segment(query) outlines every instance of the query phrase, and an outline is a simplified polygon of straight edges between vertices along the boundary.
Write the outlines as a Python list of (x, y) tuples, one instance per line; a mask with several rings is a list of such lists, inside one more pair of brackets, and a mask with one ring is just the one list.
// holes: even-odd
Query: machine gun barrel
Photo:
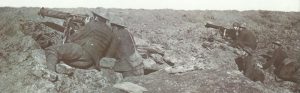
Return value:
[(41, 8), (38, 14), (42, 16), (42, 17), (46, 17), (44, 16), (49, 17), (56, 18), (60, 19), (67, 20), (70, 18), (70, 21), (75, 22), (84, 23), (85, 20), (88, 16), (81, 15), (68, 13), (60, 11), (50, 10), (52, 9), (47, 9), (43, 7), (44, 8)]
[(58, 25), (54, 23), (48, 22), (46, 22), (42, 23), (49, 27), (64, 33), (64, 35), (63, 44), (68, 41), (69, 36), (71, 35), (72, 31), (74, 31), (75, 28), (78, 27), (85, 25), (85, 21), (86, 22), (88, 18), (91, 18), (88, 15), (84, 16), (86, 15), (73, 14), (65, 12), (57, 11), (49, 9), (43, 8), (41, 8), (39, 12), (37, 13), (43, 17), (45, 17), (45, 16), (59, 19), (63, 19), (64, 21), (64, 22), (63, 26)]
[(227, 29), (221, 26), (214, 25), (212, 24), (206, 23), (205, 27), (207, 28), (211, 28), (223, 30), (225, 29)]
[(46, 17), (44, 16), (49, 17), (61, 19), (66, 19), (72, 16), (71, 15), (70, 13), (67, 13), (59, 11), (48, 9), (47, 9), (43, 7), (44, 8), (41, 8), (38, 14), (42, 16), (42, 17)]

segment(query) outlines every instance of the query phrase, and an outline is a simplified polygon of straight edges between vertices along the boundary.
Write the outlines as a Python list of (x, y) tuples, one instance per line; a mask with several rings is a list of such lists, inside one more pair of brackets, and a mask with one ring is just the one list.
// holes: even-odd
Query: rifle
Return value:
[[(44, 19), (45, 15), (46, 17), (50, 17), (64, 20), (64, 24), (63, 26), (50, 22), (42, 22), (42, 23), (51, 28), (64, 33), (63, 40), (63, 44), (67, 41), (69, 37), (74, 31), (74, 30), (78, 30), (79, 27), (84, 26), (87, 21), (91, 19), (90, 18), (88, 15), (84, 15), (74, 14), (58, 11), (53, 10), (42, 7), (38, 13), (38, 15), (42, 16)], [(78, 28), (75, 27), (77, 26)]]

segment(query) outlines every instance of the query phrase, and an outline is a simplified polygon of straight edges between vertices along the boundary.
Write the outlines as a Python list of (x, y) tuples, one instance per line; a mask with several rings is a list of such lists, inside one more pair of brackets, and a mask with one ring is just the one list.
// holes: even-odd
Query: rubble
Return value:
[(31, 49), (35, 49), (39, 48), (39, 46), (35, 40), (30, 37), (32, 36), (26, 36), (22, 37), (21, 45), (19, 45), (23, 47), (21, 49), (24, 51)]
[(178, 73), (182, 73), (195, 70), (198, 69), (198, 68), (194, 66), (188, 67), (179, 66), (177, 67), (170, 67), (163, 69), (167, 72), (173, 74)]
[(94, 69), (89, 70), (77, 69), (76, 69), (74, 73), (74, 77), (77, 81), (88, 85), (88, 86), (92, 86), (96, 88), (100, 88), (112, 85), (112, 84), (116, 83), (122, 79), (122, 75), (119, 73), (115, 72), (111, 70), (104, 70), (100, 71), (100, 72)]
[(36, 50), (32, 50), (31, 53), (31, 57), (34, 58), (35, 61), (43, 64), (46, 64), (46, 60), (45, 51), (41, 49), (34, 49)]
[(151, 54), (150, 56), (153, 60), (159, 64), (161, 64), (165, 63), (161, 55), (157, 54)]
[(123, 83), (118, 83), (113, 86), (114, 87), (120, 89), (129, 93), (144, 93), (144, 91), (149, 91), (147, 89), (143, 87), (130, 82), (121, 82)]
[(154, 64), (155, 66), (156, 62), (155, 61), (149, 58), (148, 59), (144, 59), (143, 62), (145, 69), (149, 69), (153, 67)]

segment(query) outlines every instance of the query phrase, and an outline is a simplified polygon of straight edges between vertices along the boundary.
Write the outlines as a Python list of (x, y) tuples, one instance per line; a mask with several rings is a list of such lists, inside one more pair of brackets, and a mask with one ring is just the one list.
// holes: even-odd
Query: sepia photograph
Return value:
[(300, 0), (0, 0), (0, 93), (300, 93)]

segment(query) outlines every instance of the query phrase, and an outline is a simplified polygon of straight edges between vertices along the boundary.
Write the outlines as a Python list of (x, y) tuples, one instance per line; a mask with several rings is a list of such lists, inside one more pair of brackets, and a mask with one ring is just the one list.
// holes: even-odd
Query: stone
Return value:
[(62, 63), (58, 64), (56, 66), (56, 72), (58, 73), (70, 75), (74, 73), (75, 70), (76, 69), (66, 64)]
[(207, 49), (211, 49), (210, 46), (211, 48), (211, 43), (207, 42), (203, 42), (205, 43), (202, 43), (202, 47)]
[(111, 86), (103, 88), (102, 88), (100, 92), (101, 93), (127, 93), (127, 92), (120, 90)]
[(184, 60), (183, 57), (176, 53), (177, 52), (171, 51), (170, 51), (166, 52), (166, 53), (163, 57), (164, 63), (165, 61), (168, 65), (173, 66), (176, 64), (183, 63), (184, 61), (188, 61), (186, 60)]
[(136, 44), (136, 46), (140, 47), (149, 46), (151, 45), (149, 44), (148, 41), (142, 39), (137, 37), (134, 37), (134, 40)]
[(75, 80), (81, 83), (91, 87), (92, 88), (101, 88), (109, 86), (111, 86), (116, 83), (123, 79), (121, 74), (113, 71), (114, 70), (106, 69), (101, 69), (101, 71), (99, 71), (95, 69), (85, 70), (87, 69), (75, 69), (74, 75), (73, 76)]
[(35, 40), (30, 36), (26, 36), (21, 39), (21, 43), (22, 51), (25, 51), (31, 49), (35, 49), (39, 48), (39, 46)]
[(152, 57), (154, 61), (160, 64), (163, 64), (164, 62), (162, 56), (158, 54), (151, 54), (150, 56)]
[(163, 56), (165, 52), (162, 45), (158, 44), (153, 44), (149, 47), (147, 47), (143, 49), (147, 50), (148, 53), (153, 54), (159, 54)]
[(144, 60), (143, 59), (143, 63), (145, 67), (145, 69), (149, 68), (153, 68), (151, 67), (157, 63), (153, 60), (149, 58)]
[(40, 49), (34, 49), (36, 50), (32, 50), (31, 53), (31, 57), (37, 62), (41, 63), (46, 64), (46, 58), (44, 50)]
[(52, 72), (48, 71), (42, 72), (45, 73), (41, 76), (44, 78), (52, 82), (54, 82), (58, 80), (58, 75), (56, 73), (51, 71)]
[(114, 66), (116, 62), (116, 59), (112, 58), (107, 58), (105, 57), (101, 59), (99, 63), (100, 63), (100, 67), (105, 68), (107, 68), (112, 69)]
[(10, 53), (9, 54), (8, 61), (12, 62), (16, 62), (19, 63), (23, 62), (30, 56), (28, 52), (12, 52)]
[(198, 67), (194, 66), (190, 66), (186, 67), (182, 66), (177, 66), (179, 67), (169, 67), (165, 68), (165, 71), (172, 74), (179, 73), (181, 73), (191, 71), (198, 69), (200, 69)]
[(127, 92), (130, 93), (142, 93), (149, 90), (147, 90), (147, 89), (143, 87), (133, 83), (129, 82), (123, 82), (121, 83), (120, 83), (113, 85), (113, 87)]
[(35, 91), (37, 93), (59, 93), (56, 89), (56, 88), (55, 84), (50, 82), (51, 81), (43, 80), (36, 80), (32, 82), (35, 82), (31, 85), (33, 86), (28, 86), (25, 90), (27, 91), (21, 91), (26, 93)]
[(36, 76), (38, 77), (42, 77), (44, 73), (43, 71), (39, 70), (33, 70), (31, 73)]

